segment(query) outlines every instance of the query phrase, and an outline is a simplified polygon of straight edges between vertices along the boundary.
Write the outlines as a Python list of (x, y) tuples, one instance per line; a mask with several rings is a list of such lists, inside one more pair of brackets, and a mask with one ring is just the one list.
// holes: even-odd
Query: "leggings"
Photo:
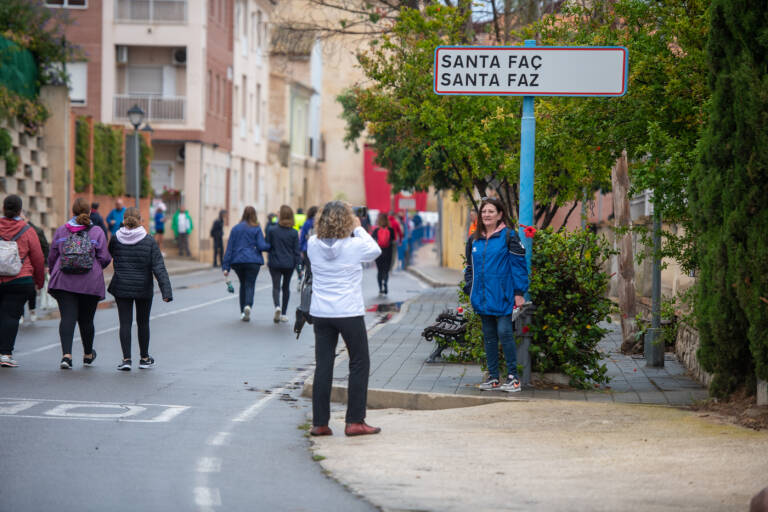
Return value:
[(148, 349), (150, 337), (149, 320), (152, 303), (152, 298), (146, 299), (120, 298), (116, 297), (120, 326), (119, 336), (124, 359), (131, 359), (131, 332), (133, 320), (133, 306), (135, 302), (139, 346), (141, 358), (145, 358), (149, 357)]
[(72, 349), (75, 326), (77, 322), (82, 341), (84, 354), (92, 354), (95, 331), (94, 324), (94, 318), (100, 297), (61, 290), (54, 290), (54, 296), (57, 301), (60, 314), (59, 332), (61, 345), (63, 354), (72, 354)]
[(290, 293), (290, 283), (293, 271), (293, 268), (282, 269), (269, 267), (269, 270), (272, 281), (272, 288), (273, 302), (275, 307), (280, 306), (279, 298), (282, 278), (282, 314), (286, 315)]
[(14, 349), (16, 337), (18, 332), (19, 324), (19, 320), (23, 314), (24, 309), (24, 305), (29, 296), (35, 289), (34, 285), (31, 281), (27, 283), (10, 283), (0, 284), (0, 355), (11, 355)]

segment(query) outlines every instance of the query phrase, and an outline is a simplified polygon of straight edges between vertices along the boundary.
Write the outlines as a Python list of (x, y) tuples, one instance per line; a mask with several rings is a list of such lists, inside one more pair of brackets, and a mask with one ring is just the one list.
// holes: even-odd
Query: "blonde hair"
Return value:
[(142, 222), (140, 210), (134, 207), (130, 207), (126, 209), (124, 216), (123, 221), (124, 226), (129, 229), (133, 229), (141, 226)]
[(81, 225), (85, 226), (89, 226), (91, 224), (90, 213), (90, 205), (85, 198), (79, 197), (74, 202), (72, 207), (72, 211), (76, 218), (76, 222)]
[(317, 234), (318, 238), (327, 239), (340, 239), (349, 237), (354, 229), (354, 214), (349, 204), (338, 200), (329, 202), (324, 206), (320, 217), (317, 223)]

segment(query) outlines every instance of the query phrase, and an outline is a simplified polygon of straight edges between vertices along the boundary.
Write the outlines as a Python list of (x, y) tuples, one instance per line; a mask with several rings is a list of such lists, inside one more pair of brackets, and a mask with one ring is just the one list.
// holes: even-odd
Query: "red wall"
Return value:
[[(374, 209), (382, 211), (390, 211), (393, 207), (397, 208), (400, 198), (406, 197), (399, 193), (394, 196), (394, 204), (392, 194), (392, 187), (387, 181), (388, 170), (375, 164), (374, 159), (376, 155), (376, 151), (371, 147), (366, 145), (364, 149), (364, 170), (366, 201), (366, 206), (370, 209)], [(415, 192), (410, 197), (415, 200), (415, 207), (408, 210), (426, 211), (427, 196), (427, 192)]]

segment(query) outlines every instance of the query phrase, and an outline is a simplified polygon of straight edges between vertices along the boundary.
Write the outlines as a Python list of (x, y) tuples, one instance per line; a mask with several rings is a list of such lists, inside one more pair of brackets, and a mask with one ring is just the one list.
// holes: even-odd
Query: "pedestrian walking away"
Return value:
[(169, 302), (173, 300), (171, 283), (165, 266), (163, 257), (157, 244), (142, 225), (140, 210), (132, 207), (125, 212), (124, 225), (109, 242), (109, 249), (113, 259), (114, 274), (108, 288), (109, 293), (113, 295), (117, 304), (120, 327), (119, 335), (123, 358), (116, 369), (123, 371), (130, 371), (132, 366), (131, 343), (131, 331), (133, 320), (133, 311), (135, 306), (140, 356), (139, 369), (154, 368), (155, 360), (149, 353), (150, 331), (150, 315), (154, 292), (153, 275), (157, 282), (164, 302)]
[(181, 206), (179, 210), (174, 215), (172, 222), (172, 229), (177, 240), (179, 251), (179, 256), (191, 256), (189, 248), (189, 235), (194, 229), (192, 220), (185, 206)]
[[(515, 309), (523, 306), (528, 288), (528, 279), (524, 248), (515, 230), (505, 224), (506, 215), (502, 203), (496, 198), (482, 198), (480, 206), (480, 215), (475, 233), (466, 243), (465, 291), (470, 297), (472, 307), (481, 319), (489, 378), (479, 386), (483, 390), (500, 390), (508, 392), (519, 392), (521, 387), (517, 374), (516, 346), (511, 315)], [(499, 341), (501, 344), (507, 369), (507, 379), (502, 385), (499, 380)]]
[(155, 209), (154, 220), (155, 240), (160, 250), (162, 255), (165, 256), (163, 249), (163, 242), (165, 230), (165, 223), (166, 219), (164, 211), (162, 207), (158, 206), (156, 210)]
[(220, 210), (219, 214), (216, 220), (214, 221), (210, 231), (210, 235), (213, 240), (213, 248), (214, 252), (213, 257), (213, 267), (217, 267), (221, 265), (223, 258), (223, 239), (224, 225), (226, 210)]
[[(274, 314), (273, 319), (274, 323), (288, 322), (287, 311), (290, 294), (290, 283), (293, 272), (301, 262), (301, 255), (299, 249), (299, 235), (293, 227), (295, 222), (293, 210), (287, 205), (280, 206), (278, 226), (270, 229), (267, 235), (267, 242), (270, 246), (269, 253), (268, 267), (272, 281), (272, 292), (274, 307)], [(280, 300), (280, 293), (282, 289), (282, 306)]]
[[(44, 265), (47, 264), (50, 246), (43, 230), (31, 222), (29, 213), (28, 211), (24, 213), (23, 218), (28, 225), (34, 230), (39, 240), (43, 256)], [(30, 315), (30, 321), (34, 323), (37, 319), (36, 308), (37, 310), (37, 300), (40, 293), (45, 293), (45, 287), (37, 290), (28, 298), (28, 307)], [(23, 316), (20, 320), (23, 324)]]
[(123, 204), (122, 199), (118, 198), (115, 202), (115, 207), (108, 215), (106, 220), (111, 236), (113, 236), (121, 226), (123, 222), (124, 213), (126, 209)]
[(31, 294), (44, 286), (45, 274), (43, 255), (37, 235), (20, 216), (22, 211), (22, 199), (17, 195), (8, 195), (3, 202), (3, 215), (0, 219), (0, 367), (14, 367), (19, 366), (12, 356), (19, 327), (19, 321), (23, 313), (25, 303)]
[(225, 276), (229, 275), (230, 270), (234, 270), (237, 275), (240, 285), (239, 293), (240, 317), (242, 321), (250, 321), (251, 310), (253, 306), (255, 283), (260, 269), (264, 262), (262, 252), (271, 249), (264, 237), (258, 222), (256, 211), (253, 206), (247, 206), (244, 210), (241, 220), (237, 225), (233, 227), (230, 233), (222, 265), (222, 269)]
[(375, 434), (381, 430), (365, 423), (370, 359), (364, 315), (365, 311), (362, 292), (363, 263), (375, 260), (381, 253), (379, 246), (363, 227), (349, 205), (341, 201), (333, 201), (326, 204), (317, 223), (316, 235), (310, 237), (307, 250), (313, 277), (310, 311), (314, 326), (316, 368), (313, 384), (313, 426), (309, 434), (316, 436), (333, 434), (328, 425), (330, 417), (330, 398), (332, 386), (333, 370), (339, 334), (343, 337), (349, 356), (349, 376), (345, 434), (349, 436)]
[(108, 230), (104, 220), (98, 210), (99, 206), (99, 202), (92, 202), (91, 207), (90, 216), (92, 225), (100, 228), (104, 233), (106, 238), (108, 235)]
[(396, 235), (394, 229), (390, 227), (388, 217), (386, 213), (379, 213), (376, 224), (377, 226), (372, 233), (372, 237), (377, 243), (381, 250), (381, 255), (376, 259), (377, 273), (377, 279), (379, 287), (379, 293), (384, 295), (388, 294), (388, 280), (389, 274), (392, 264)]
[(94, 225), (89, 214), (89, 203), (83, 198), (76, 198), (72, 208), (74, 217), (56, 230), (53, 237), (48, 262), (51, 273), (49, 292), (57, 301), (60, 314), (59, 334), (62, 350), (61, 369), (71, 369), (73, 365), (72, 349), (75, 325), (78, 325), (83, 346), (83, 362), (85, 366), (91, 366), (96, 358), (96, 352), (93, 347), (95, 334), (94, 319), (98, 303), (105, 298), (105, 288), (103, 270), (111, 261), (106, 236), (102, 230)]

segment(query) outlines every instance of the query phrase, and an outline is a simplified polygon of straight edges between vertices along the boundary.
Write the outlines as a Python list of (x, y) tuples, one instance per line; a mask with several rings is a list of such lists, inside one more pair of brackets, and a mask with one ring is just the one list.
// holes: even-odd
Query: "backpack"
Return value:
[(27, 224), (18, 231), (10, 240), (0, 239), (0, 276), (15, 276), (19, 274), (23, 265), (23, 258), (20, 257), (17, 240), (31, 227)]
[(94, 248), (89, 236), (90, 228), (69, 234), (62, 244), (60, 249), (61, 255), (61, 271), (70, 274), (84, 274), (89, 272), (93, 267), (94, 261), (93, 250)]
[(389, 229), (381, 227), (377, 229), (376, 240), (380, 248), (385, 249), (390, 247), (391, 243), (391, 233)]

